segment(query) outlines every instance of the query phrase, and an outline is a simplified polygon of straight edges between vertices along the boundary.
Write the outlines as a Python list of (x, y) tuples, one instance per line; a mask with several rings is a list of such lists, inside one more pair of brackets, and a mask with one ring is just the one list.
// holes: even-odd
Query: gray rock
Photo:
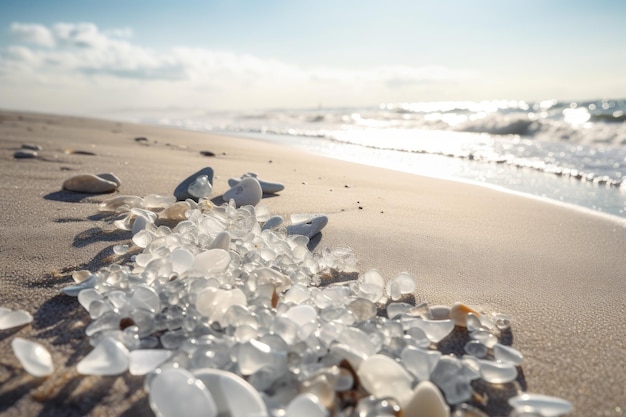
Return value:
[(253, 177), (246, 177), (225, 193), (222, 198), (226, 201), (234, 200), (237, 207), (248, 205), (254, 206), (261, 200), (263, 192), (258, 180)]
[(43, 150), (43, 147), (39, 145), (33, 144), (22, 144), (21, 147), (23, 149), (36, 151), (40, 151)]

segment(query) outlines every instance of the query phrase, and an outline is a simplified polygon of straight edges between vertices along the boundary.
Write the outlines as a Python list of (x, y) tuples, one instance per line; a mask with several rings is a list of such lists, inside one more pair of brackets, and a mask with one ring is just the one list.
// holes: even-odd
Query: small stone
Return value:
[(199, 151), (199, 153), (203, 156), (210, 157), (214, 157), (215, 155), (215, 153), (211, 151), (205, 150), (203, 151)]
[(429, 381), (421, 381), (416, 387), (409, 402), (403, 409), (403, 414), (407, 416), (416, 417), (449, 417), (449, 408), (439, 389), (434, 384)]
[(262, 230), (269, 230), (274, 229), (280, 226), (284, 221), (283, 217), (278, 215), (269, 218), (263, 225)]
[(217, 407), (213, 398), (203, 383), (187, 370), (180, 368), (169, 368), (156, 375), (151, 381), (149, 387), (150, 388), (149, 397), (150, 405), (155, 414), (160, 417), (178, 417), (182, 415), (186, 417), (217, 417)]
[(555, 397), (544, 395), (529, 393), (524, 393), (524, 394), (508, 399), (509, 404), (517, 411), (524, 412), (535, 413), (544, 417), (557, 417), (571, 413), (573, 409), (572, 404), (565, 400)]
[(103, 337), (93, 350), (78, 363), (77, 370), (80, 374), (87, 375), (98, 375), (105, 376), (118, 375), (123, 373), (128, 369), (129, 363), (129, 350), (119, 341), (110, 337)]
[(302, 235), (311, 238), (317, 234), (327, 225), (328, 221), (328, 217), (323, 214), (317, 214), (307, 220), (297, 224), (293, 224), (287, 227), (287, 231), (288, 235)]
[(13, 157), (16, 159), (29, 159), (36, 158), (38, 155), (37, 151), (25, 149), (23, 150), (19, 150), (14, 152)]
[(258, 180), (253, 177), (246, 177), (230, 189), (224, 193), (223, 197), (224, 201), (234, 200), (236, 206), (241, 207), (246, 205), (250, 205), (254, 206), (259, 203), (262, 198), (263, 192)]
[(62, 185), (62, 188), (68, 191), (97, 194), (102, 193), (109, 193), (115, 191), (118, 186), (116, 183), (92, 174), (79, 174), (65, 180)]
[(41, 344), (18, 337), (16, 337), (11, 343), (14, 354), (28, 373), (36, 377), (41, 377), (51, 375), (53, 372), (54, 368), (51, 355), (45, 347)]
[(33, 318), (31, 314), (24, 310), (10, 310), (0, 314), (0, 330), (4, 330), (22, 326), (32, 322)]
[(21, 147), (22, 149), (35, 151), (39, 151), (43, 150), (43, 147), (39, 145), (33, 144), (22, 144)]
[(213, 178), (214, 172), (211, 167), (206, 167), (201, 169), (195, 173), (191, 175), (184, 180), (178, 185), (176, 187), (173, 193), (177, 200), (182, 201), (189, 199), (191, 199), (197, 202), (198, 198), (193, 195), (189, 192), (189, 187), (198, 177), (205, 176), (207, 177), (208, 183), (213, 184)]
[(115, 175), (111, 173), (99, 173), (101, 174), (97, 174), (97, 176), (108, 181), (110, 181), (116, 184), (118, 188), (121, 186), (121, 180)]
[(234, 187), (240, 183), (243, 179), (251, 177), (257, 179), (261, 187), (263, 193), (273, 194), (284, 190), (284, 185), (280, 183), (261, 180), (255, 173), (246, 173), (240, 178), (230, 178), (228, 181), (229, 186)]

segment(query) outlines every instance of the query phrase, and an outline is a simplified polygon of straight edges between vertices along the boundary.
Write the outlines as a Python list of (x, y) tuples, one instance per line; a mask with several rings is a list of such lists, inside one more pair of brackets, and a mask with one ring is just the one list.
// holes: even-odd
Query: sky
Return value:
[(534, 101), (546, 99), (577, 100), (626, 97), (626, 2), (610, 0), (514, 0), (432, 1), (410, 0), (321, 0), (309, 1), (283, 0), (106, 0), (0, 0), (0, 108), (72, 114), (96, 115), (101, 112), (162, 108), (197, 108), (211, 110), (364, 106), (402, 102), (505, 99)]

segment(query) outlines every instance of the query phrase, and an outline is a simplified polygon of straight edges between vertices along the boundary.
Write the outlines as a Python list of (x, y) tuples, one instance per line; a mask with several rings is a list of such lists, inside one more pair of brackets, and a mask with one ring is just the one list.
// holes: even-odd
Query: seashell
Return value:
[(174, 193), (173, 193), (177, 200), (181, 201), (185, 201), (187, 199), (191, 199), (197, 202), (199, 198), (189, 193), (189, 186), (196, 181), (198, 177), (206, 176), (209, 184), (213, 184), (213, 178), (214, 172), (211, 167), (205, 167), (196, 172), (188, 177), (175, 187)]
[(480, 317), (479, 313), (463, 303), (457, 302), (451, 307), (450, 312), (450, 318), (455, 321), (455, 325), (462, 327), (467, 327), (467, 314), (471, 313), (478, 317)]
[(262, 197), (263, 192), (258, 180), (252, 177), (246, 177), (233, 187), (223, 194), (223, 199), (226, 201), (234, 200), (236, 206), (239, 207), (247, 205), (254, 205), (258, 204)]
[(62, 188), (68, 191), (96, 194), (101, 193), (107, 193), (115, 191), (119, 187), (117, 183), (108, 180), (92, 174), (80, 174), (66, 179), (63, 183)]

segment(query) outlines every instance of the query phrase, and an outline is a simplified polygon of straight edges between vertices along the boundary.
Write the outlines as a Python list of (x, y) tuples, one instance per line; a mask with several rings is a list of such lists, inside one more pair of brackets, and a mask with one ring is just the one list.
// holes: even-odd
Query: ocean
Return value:
[(312, 109), (279, 109), (252, 111), (211, 111), (181, 108), (125, 110), (123, 117), (137, 122), (241, 136), (292, 146), (330, 157), (422, 175), (471, 182), (550, 199), (619, 217), (626, 218), (626, 99), (564, 102), (551, 100), (537, 102), (515, 101), (479, 101), (387, 103), (369, 107), (318, 108)]

